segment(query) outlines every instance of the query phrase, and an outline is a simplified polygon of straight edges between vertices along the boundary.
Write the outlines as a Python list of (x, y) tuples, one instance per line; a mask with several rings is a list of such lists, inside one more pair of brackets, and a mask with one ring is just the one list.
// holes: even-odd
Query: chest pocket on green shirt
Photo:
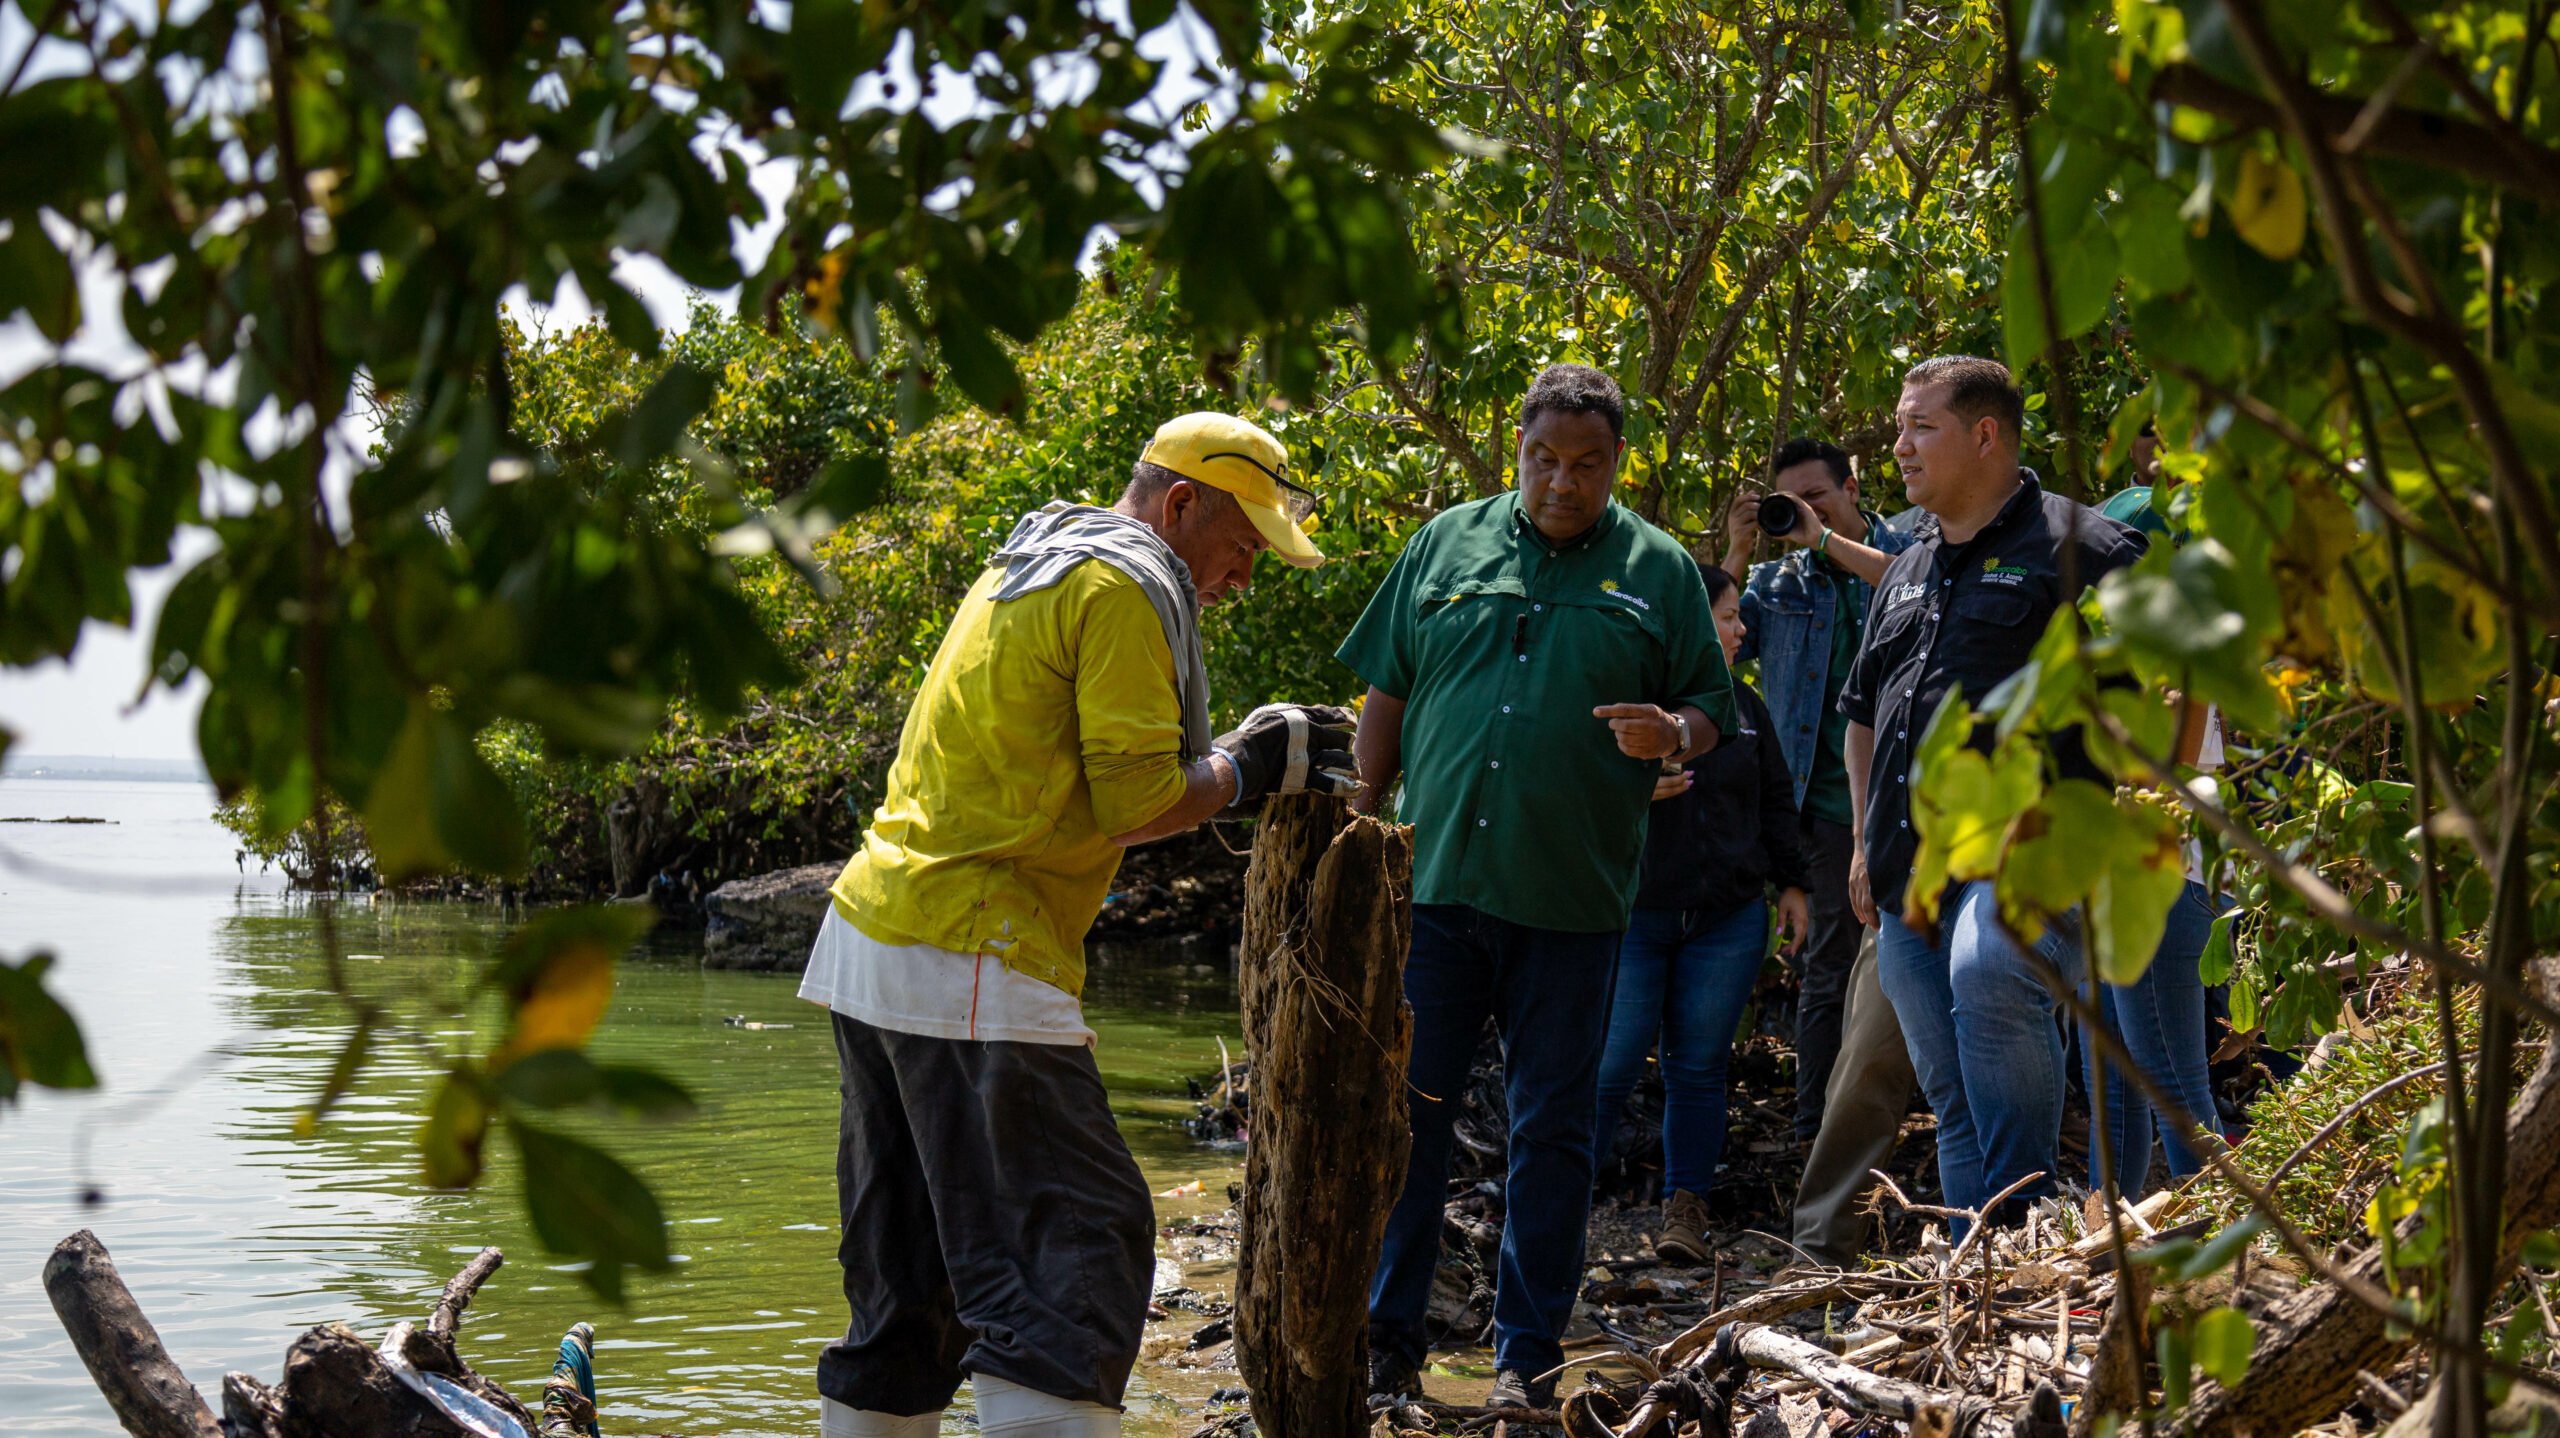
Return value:
[(1517, 616), (1526, 611), (1524, 586), (1516, 578), (1498, 577), (1445, 581), (1430, 586), (1421, 597), (1415, 622), (1416, 674), (1423, 676), (1448, 676), (1452, 665), (1484, 664), (1511, 652)]
[(1656, 612), (1640, 608), (1626, 598), (1595, 591), (1545, 602), (1547, 608), (1531, 616), (1532, 645), (1552, 646), (1532, 667), (1543, 668), (1551, 692), (1561, 699), (1589, 696), (1592, 704), (1669, 701), (1664, 628)]

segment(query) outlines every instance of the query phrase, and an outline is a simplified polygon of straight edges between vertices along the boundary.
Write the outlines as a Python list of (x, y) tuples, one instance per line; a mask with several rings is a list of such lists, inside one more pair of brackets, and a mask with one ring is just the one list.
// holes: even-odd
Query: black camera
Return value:
[(1758, 506), (1757, 523), (1764, 533), (1773, 536), (1782, 536), (1794, 532), (1802, 522), (1801, 510), (1793, 497), (1783, 492), (1764, 497)]

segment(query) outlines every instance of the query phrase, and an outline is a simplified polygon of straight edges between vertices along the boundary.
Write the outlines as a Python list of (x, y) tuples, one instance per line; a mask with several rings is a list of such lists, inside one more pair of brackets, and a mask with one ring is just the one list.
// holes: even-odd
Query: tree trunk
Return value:
[[(2244, 1434), (2290, 1433), (2335, 1413), (2355, 1398), (2357, 1370), (2387, 1373), (2411, 1344), (2409, 1335), (2389, 1333), (2382, 1317), (2330, 1283), (2304, 1288), (2273, 1305), (2258, 1321), (2259, 1338), (2242, 1386), (2227, 1390), (2209, 1382), (2200, 1383), (2180, 1426), (2192, 1438), (2232, 1438)], [(2498, 1274), (2509, 1274), (2524, 1241), (2534, 1233), (2560, 1224), (2560, 1044), (2549, 1048), (2507, 1114), (2506, 1217)], [(2383, 1277), (2378, 1246), (2357, 1257), (2350, 1270), (2377, 1284)], [(2547, 997), (2554, 993), (2560, 964), (2543, 963), (2535, 986)]]
[(1289, 1438), (1351, 1438), (1366, 1431), (1366, 1307), (1386, 1218), (1402, 1189), (1411, 1144), (1406, 1088), (1412, 1020), (1401, 987), (1410, 929), (1411, 831), (1354, 815), (1336, 798), (1293, 794), (1269, 800), (1258, 828), (1247, 884), (1241, 965), (1243, 1028), (1252, 1061), (1250, 1120), (1235, 1320), (1238, 1357), (1260, 1431)]

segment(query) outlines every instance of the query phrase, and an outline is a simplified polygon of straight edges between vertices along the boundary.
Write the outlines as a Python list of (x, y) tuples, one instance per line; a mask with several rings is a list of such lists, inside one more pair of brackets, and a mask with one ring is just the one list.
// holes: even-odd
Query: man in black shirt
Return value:
[[(1897, 556), (1878, 585), (1860, 652), (1839, 700), (1850, 725), (1844, 746), (1860, 843), (1849, 884), (1862, 921), (1878, 925), (1878, 974), (1903, 1028), (1918, 1077), (1937, 1114), (1941, 1186), (1948, 1206), (1973, 1209), (2031, 1172), (2047, 1175), (2020, 1192), (2027, 1199), (2050, 1191), (2066, 1079), (2055, 1001), (2001, 925), (1989, 881), (1955, 883), (1945, 897), (1934, 933), (1904, 924), (1915, 844), (1909, 789), (1912, 750), (1951, 687), (1975, 703), (2027, 662), (2058, 606), (2074, 602), (2080, 589), (2141, 556), (2145, 541), (2136, 531), (2043, 488), (2017, 461), (2024, 398), (2003, 365), (1966, 356), (1927, 360), (1908, 372), (1897, 409), (1896, 455), (1910, 499), (1924, 511), (1913, 546)], [(2071, 735), (2053, 745), (2060, 773), (2104, 781)]]

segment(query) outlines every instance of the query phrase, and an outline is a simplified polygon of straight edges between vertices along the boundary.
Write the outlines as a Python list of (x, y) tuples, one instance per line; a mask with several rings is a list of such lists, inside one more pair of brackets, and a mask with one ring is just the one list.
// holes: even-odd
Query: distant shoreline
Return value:
[(147, 759), (81, 755), (10, 755), (0, 762), (0, 779), (33, 779), (204, 784), (211, 782), (200, 763), (193, 760)]

